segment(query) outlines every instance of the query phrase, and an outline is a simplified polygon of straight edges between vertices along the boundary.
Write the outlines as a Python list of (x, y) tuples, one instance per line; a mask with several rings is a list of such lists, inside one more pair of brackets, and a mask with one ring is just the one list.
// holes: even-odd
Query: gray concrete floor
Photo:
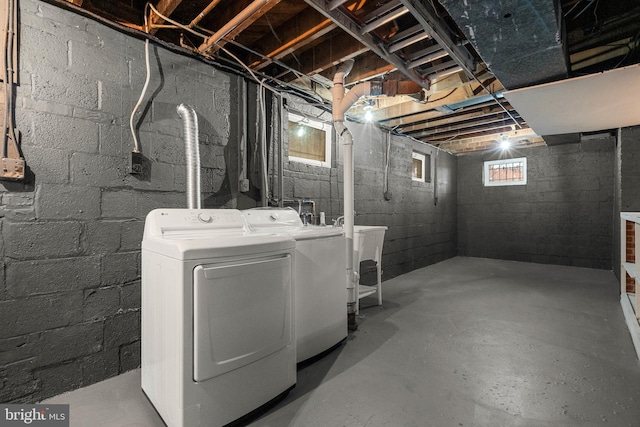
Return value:
[[(299, 370), (297, 386), (285, 399), (248, 425), (253, 427), (314, 426), (414, 426), (543, 427), (612, 425), (636, 427), (640, 425), (640, 368), (620, 307), (617, 282), (611, 271), (459, 257), (383, 282), (384, 305), (380, 307), (367, 305), (375, 300), (363, 300), (359, 329), (350, 335), (346, 343), (316, 362)], [(72, 426), (110, 427), (137, 426), (152, 427), (164, 425), (139, 388), (139, 371), (133, 371), (98, 384), (50, 399), (49, 403), (70, 403)]]

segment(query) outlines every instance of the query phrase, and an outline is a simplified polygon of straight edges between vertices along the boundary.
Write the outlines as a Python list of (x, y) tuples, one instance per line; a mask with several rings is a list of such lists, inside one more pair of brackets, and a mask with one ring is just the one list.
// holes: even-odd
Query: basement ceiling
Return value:
[[(506, 136), (519, 146), (542, 145), (544, 141), (529, 125), (527, 118), (536, 116), (536, 111), (521, 115), (503, 95), (504, 91), (579, 77), (640, 63), (640, 0), (613, 2), (594, 0), (486, 0), (482, 2), (453, 0), (155, 0), (151, 4), (158, 13), (150, 11), (144, 0), (46, 0), (52, 3), (137, 31), (144, 32), (145, 10), (150, 23), (149, 33), (158, 39), (244, 72), (239, 60), (273, 87), (292, 89), (329, 107), (331, 80), (338, 64), (352, 58), (356, 64), (347, 79), (347, 86), (371, 79), (411, 81), (420, 85), (423, 91), (412, 95), (362, 99), (346, 114), (354, 120), (364, 120), (365, 107), (372, 107), (373, 120), (380, 126), (456, 153), (490, 149)], [(559, 95), (552, 99), (559, 110), (571, 114), (572, 103)]]

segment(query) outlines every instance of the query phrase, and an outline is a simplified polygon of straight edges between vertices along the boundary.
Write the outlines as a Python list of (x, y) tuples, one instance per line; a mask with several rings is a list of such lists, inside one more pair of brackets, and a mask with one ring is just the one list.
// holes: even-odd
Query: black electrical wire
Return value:
[(427, 98), (426, 103), (435, 102), (445, 99), (454, 93), (458, 88), (454, 88), (447, 94), (437, 99), (433, 100)]

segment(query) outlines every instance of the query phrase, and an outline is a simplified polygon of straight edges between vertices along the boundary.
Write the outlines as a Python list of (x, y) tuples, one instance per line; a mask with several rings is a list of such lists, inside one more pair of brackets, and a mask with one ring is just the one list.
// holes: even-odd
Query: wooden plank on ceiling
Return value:
[[(296, 15), (284, 24), (275, 29), (275, 33), (279, 36), (276, 38), (270, 33), (267, 34), (253, 44), (251, 48), (260, 52), (264, 52), (265, 56), (278, 60), (283, 58), (292, 52), (300, 50), (305, 46), (323, 36), (338, 26), (311, 8), (307, 8), (302, 12)], [(269, 61), (258, 61), (250, 66), (258, 71), (268, 65)]]
[(304, 74), (312, 75), (321, 73), (321, 72), (349, 59), (356, 57), (370, 50), (356, 41), (350, 36), (343, 32), (341, 32), (297, 56), (297, 61), (293, 60), (287, 61), (288, 64), (297, 69)]
[(511, 119), (498, 122), (477, 127), (449, 132), (436, 135), (426, 135), (416, 134), (411, 136), (415, 138), (426, 142), (433, 141), (441, 141), (457, 139), (464, 137), (471, 137), (483, 135), (488, 133), (497, 134), (502, 132), (511, 130), (514, 123)]
[[(268, 12), (280, 3), (283, 0), (265, 0), (261, 6), (248, 16), (223, 35), (221, 39), (214, 44), (210, 46), (210, 49), (203, 49), (203, 47), (210, 44), (210, 40), (206, 40), (204, 44), (200, 47), (200, 51), (207, 50), (211, 53), (215, 53), (226, 44), (228, 40), (233, 40), (243, 31), (249, 27)], [(244, 8), (236, 14), (230, 17), (229, 22), (237, 16), (242, 14), (245, 9)], [(254, 3), (247, 6), (247, 9), (251, 7), (258, 0), (254, 0)], [(225, 10), (225, 14), (229, 11)]]
[[(372, 78), (379, 77), (396, 69), (394, 65), (389, 63), (372, 52), (368, 51), (358, 56), (351, 71), (345, 80), (347, 84), (351, 84)], [(333, 80), (333, 74), (336, 70), (330, 69), (331, 75), (327, 77)], [(402, 75), (402, 79), (407, 78)]]
[[(486, 111), (493, 112), (493, 107), (496, 107), (503, 111), (501, 107), (497, 105), (494, 101), (488, 101), (483, 103), (462, 108), (453, 113), (444, 113), (438, 110), (433, 110), (409, 116), (380, 122), (385, 126), (402, 128), (415, 125), (418, 129), (419, 124), (429, 122), (443, 122), (446, 120), (450, 120), (453, 124), (457, 121), (456, 117), (464, 117), (466, 113), (471, 114), (475, 112), (481, 112), (483, 115)], [(508, 110), (512, 110), (508, 104), (503, 103), (503, 106)]]
[(413, 136), (428, 137), (439, 137), (443, 135), (447, 137), (462, 132), (471, 132), (476, 131), (488, 125), (493, 125), (497, 123), (505, 123), (512, 119), (503, 111), (484, 116), (471, 120), (456, 123), (444, 126), (426, 127), (421, 131), (416, 131), (407, 133)]
[(419, 131), (428, 128), (432, 128), (449, 125), (463, 121), (475, 119), (484, 117), (498, 113), (504, 113), (501, 107), (495, 104), (490, 105), (484, 105), (481, 107), (462, 114), (443, 115), (436, 111), (440, 116), (434, 114), (433, 119), (417, 121), (397, 128), (398, 132), (409, 133)]
[[(378, 121), (383, 121), (392, 120), (416, 114), (427, 112), (446, 105), (466, 100), (468, 99), (465, 92), (457, 89), (453, 89), (447, 93), (435, 95), (432, 96), (438, 100), (432, 102), (422, 103), (408, 102), (373, 111), (373, 120)], [(401, 124), (402, 122), (393, 124), (385, 123), (385, 125), (394, 126), (397, 124)]]

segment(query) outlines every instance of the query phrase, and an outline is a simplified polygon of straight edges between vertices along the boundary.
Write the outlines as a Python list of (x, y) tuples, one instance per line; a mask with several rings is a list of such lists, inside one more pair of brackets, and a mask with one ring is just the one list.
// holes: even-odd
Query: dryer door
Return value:
[(288, 253), (281, 256), (251, 260), (230, 264), (213, 264), (197, 266), (194, 270), (194, 371), (193, 376), (195, 381), (201, 382), (251, 363), (292, 344), (291, 277), (291, 258)]

